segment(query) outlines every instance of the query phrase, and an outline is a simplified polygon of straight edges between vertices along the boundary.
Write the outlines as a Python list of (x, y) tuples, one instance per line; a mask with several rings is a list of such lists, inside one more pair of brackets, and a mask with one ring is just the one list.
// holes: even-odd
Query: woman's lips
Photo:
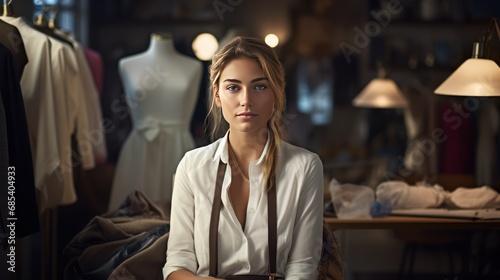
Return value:
[(245, 113), (241, 113), (237, 114), (237, 117), (241, 119), (247, 120), (252, 118), (258, 115), (253, 113), (247, 112), (243, 112)]

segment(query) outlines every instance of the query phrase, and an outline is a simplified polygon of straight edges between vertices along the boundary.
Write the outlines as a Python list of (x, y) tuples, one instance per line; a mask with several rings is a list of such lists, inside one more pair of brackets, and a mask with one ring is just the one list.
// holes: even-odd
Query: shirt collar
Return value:
[(228, 154), (228, 141), (229, 129), (224, 136), (224, 137), (220, 139), (220, 142), (218, 147), (214, 155), (213, 160), (213, 161), (217, 161), (220, 159), (223, 163), (228, 164), (229, 155)]
[[(225, 137), (221, 138), (220, 143), (214, 155), (213, 161), (217, 161), (219, 158), (223, 163), (227, 164), (228, 162), (229, 157), (228, 150), (228, 143), (229, 129), (224, 136)], [(263, 161), (266, 154), (268, 150), (270, 141), (269, 135), (269, 131), (265, 146), (260, 157), (259, 158), (256, 162), (257, 165), (260, 165)]]

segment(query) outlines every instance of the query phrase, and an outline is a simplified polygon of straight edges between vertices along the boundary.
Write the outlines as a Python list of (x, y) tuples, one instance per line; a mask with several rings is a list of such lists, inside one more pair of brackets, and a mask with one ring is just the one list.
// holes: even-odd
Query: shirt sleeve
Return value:
[(175, 176), (170, 219), (171, 227), (166, 255), (166, 262), (163, 268), (163, 276), (165, 280), (172, 272), (182, 269), (186, 269), (196, 274), (197, 264), (194, 245), (194, 217), (195, 209), (194, 196), (190, 182), (189, 177), (187, 173), (189, 169), (185, 156), (179, 163)]
[(323, 166), (319, 157), (313, 153), (305, 169), (305, 178), (303, 188), (298, 188), (301, 190), (297, 207), (297, 214), (294, 227), (292, 241), (292, 245), (285, 271), (285, 278), (288, 280), (308, 280), (317, 278), (316, 273), (322, 247), (323, 219)]

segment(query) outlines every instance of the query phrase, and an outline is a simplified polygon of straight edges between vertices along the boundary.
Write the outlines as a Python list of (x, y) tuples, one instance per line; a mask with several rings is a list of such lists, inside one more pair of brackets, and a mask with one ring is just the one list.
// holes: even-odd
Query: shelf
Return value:
[(124, 28), (131, 27), (135, 27), (156, 26), (160, 25), (177, 26), (207, 26), (216, 25), (221, 22), (217, 20), (203, 20), (181, 19), (176, 20), (174, 19), (165, 19), (143, 20), (131, 20), (119, 19), (121, 20), (105, 21), (97, 21), (93, 23), (95, 26), (118, 27)]

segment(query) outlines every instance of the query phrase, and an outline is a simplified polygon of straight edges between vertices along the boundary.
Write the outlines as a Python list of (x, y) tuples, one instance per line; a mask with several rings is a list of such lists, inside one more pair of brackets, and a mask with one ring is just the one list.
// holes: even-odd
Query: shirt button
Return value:
[(249, 269), (249, 265), (247, 264), (245, 264), (244, 267), (244, 269), (248, 270)]
[(252, 213), (256, 212), (255, 211), (255, 208), (249, 208), (249, 212)]

